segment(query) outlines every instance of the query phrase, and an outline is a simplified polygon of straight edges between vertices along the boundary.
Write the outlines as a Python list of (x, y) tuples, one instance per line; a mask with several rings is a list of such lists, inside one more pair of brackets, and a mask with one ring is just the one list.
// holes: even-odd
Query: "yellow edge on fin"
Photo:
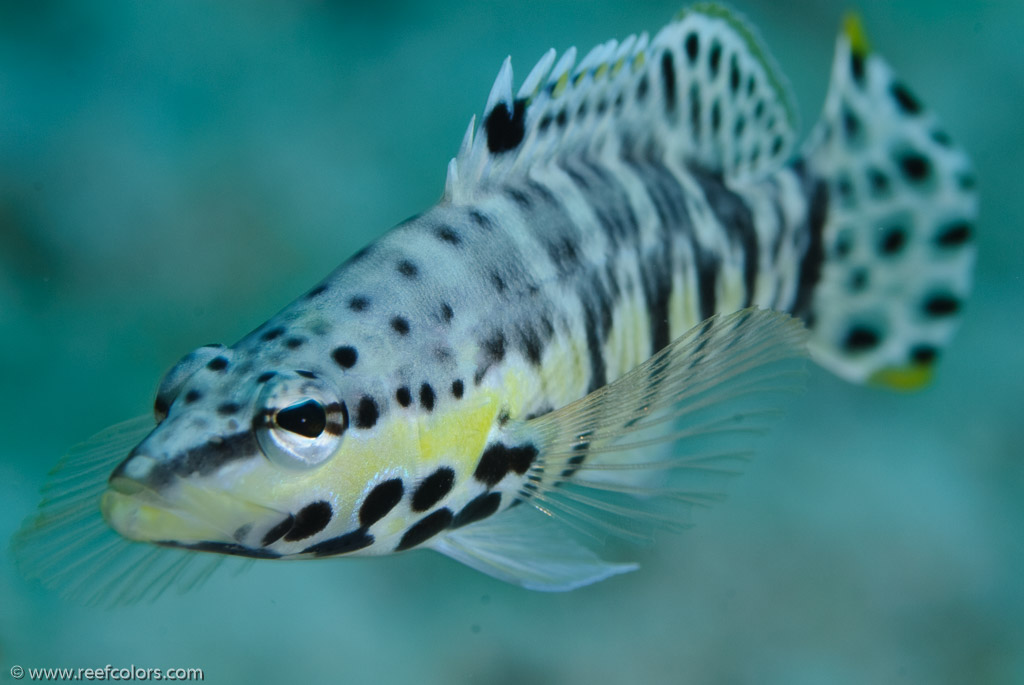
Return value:
[(868, 384), (875, 386), (879, 386), (901, 391), (912, 391), (920, 389), (929, 383), (933, 374), (933, 366), (921, 364), (911, 364), (903, 367), (885, 367), (878, 370), (869, 377)]
[(850, 42), (851, 50), (854, 55), (862, 58), (866, 56), (870, 53), (870, 46), (866, 37), (860, 17), (856, 12), (849, 12), (845, 14), (843, 21), (843, 32)]

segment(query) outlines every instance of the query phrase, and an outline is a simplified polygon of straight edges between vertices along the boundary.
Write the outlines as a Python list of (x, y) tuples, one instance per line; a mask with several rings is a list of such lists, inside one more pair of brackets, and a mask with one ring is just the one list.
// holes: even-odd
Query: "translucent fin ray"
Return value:
[(518, 507), (502, 514), (443, 535), (431, 545), (433, 549), (488, 575), (532, 590), (556, 592), (573, 590), (638, 568), (636, 564), (606, 562), (568, 535), (565, 530), (539, 511), (529, 507)]
[(173, 586), (183, 591), (204, 581), (225, 559), (220, 555), (206, 555), (127, 541), (109, 528), (100, 513), (99, 498), (106, 487), (108, 474), (153, 427), (152, 417), (140, 417), (106, 429), (70, 451), (56, 466), (42, 490), (42, 500), (36, 513), (27, 519), (11, 541), (15, 559), (24, 574), (60, 591), (65, 596), (91, 604), (128, 604), (154, 599)]
[(705, 506), (721, 499), (725, 480), (739, 473), (750, 456), (753, 439), (765, 431), (781, 413), (777, 406), (803, 386), (806, 330), (801, 323), (785, 314), (753, 308), (709, 319), (683, 335), (639, 367), (575, 403), (535, 419), (518, 428), (519, 438), (539, 445), (540, 454), (528, 474), (521, 496), (600, 532), (630, 539), (648, 539), (652, 528), (686, 525), (693, 506)]

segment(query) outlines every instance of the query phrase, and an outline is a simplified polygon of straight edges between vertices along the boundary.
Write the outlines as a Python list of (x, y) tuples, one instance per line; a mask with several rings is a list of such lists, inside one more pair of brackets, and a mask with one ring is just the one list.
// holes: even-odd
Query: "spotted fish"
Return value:
[(848, 380), (906, 389), (924, 384), (953, 330), (970, 286), (977, 196), (970, 163), (933, 116), (869, 47), (856, 19), (848, 20), (838, 39), (830, 86), (820, 123), (798, 148), (793, 100), (768, 53), (736, 15), (707, 3), (684, 11), (659, 32), (603, 43), (578, 60), (576, 49), (544, 55), (516, 90), (509, 59), (499, 71), (479, 125), (471, 120), (437, 205), (391, 230), (234, 346), (201, 346), (175, 365), (158, 386), (153, 418), (118, 425), (70, 452), (47, 487), (41, 508), (18, 535), (19, 552), (33, 574), (127, 601), (202, 578), (225, 555), (271, 559), (375, 555), (430, 548), (497, 578), (538, 590), (568, 590), (634, 569), (634, 564), (604, 560), (585, 542), (588, 535), (647, 539), (654, 528), (686, 525), (691, 508), (716, 502), (724, 478), (737, 471), (787, 392), (799, 386), (804, 355)]

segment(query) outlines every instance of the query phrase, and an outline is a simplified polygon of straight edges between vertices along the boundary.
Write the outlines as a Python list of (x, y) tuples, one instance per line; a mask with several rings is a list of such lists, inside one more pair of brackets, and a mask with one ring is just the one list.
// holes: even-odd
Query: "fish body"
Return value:
[[(741, 21), (719, 6), (701, 5), (683, 12), (659, 33), (603, 43), (577, 62), (575, 50), (545, 55), (515, 92), (508, 59), (500, 70), (479, 126), (471, 121), (439, 204), (390, 231), (236, 345), (197, 348), (172, 369), (158, 387), (153, 420), (107, 432), (69, 457), (63, 482), (86, 485), (65, 496), (61, 484), (22, 534), (25, 549), (45, 549), (47, 536), (79, 526), (99, 507), (107, 524), (125, 539), (172, 548), (274, 559), (381, 554), (428, 546), (496, 577), (534, 589), (565, 591), (636, 567), (605, 561), (565, 533), (565, 528), (644, 539), (651, 527), (683, 524), (689, 509), (717, 499), (719, 482), (746, 459), (749, 437), (768, 424), (779, 396), (797, 385), (803, 351), (848, 380), (906, 388), (925, 382), (969, 291), (976, 198), (969, 160), (866, 42), (855, 20), (840, 35), (823, 119), (798, 150), (793, 103), (772, 60)], [(153, 564), (153, 579), (174, 578), (195, 554)], [(110, 556), (168, 552), (115, 539)], [(110, 533), (99, 521), (80, 544)], [(53, 565), (53, 554), (37, 552), (37, 566)]]

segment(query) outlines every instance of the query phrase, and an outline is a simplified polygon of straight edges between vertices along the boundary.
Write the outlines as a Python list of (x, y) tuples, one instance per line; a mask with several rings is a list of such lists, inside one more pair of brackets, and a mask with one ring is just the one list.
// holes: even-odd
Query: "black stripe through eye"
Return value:
[(275, 419), (278, 426), (286, 430), (308, 438), (316, 438), (325, 430), (327, 420), (325, 408), (319, 403), (313, 400), (307, 400), (300, 403), (284, 409), (277, 413)]

